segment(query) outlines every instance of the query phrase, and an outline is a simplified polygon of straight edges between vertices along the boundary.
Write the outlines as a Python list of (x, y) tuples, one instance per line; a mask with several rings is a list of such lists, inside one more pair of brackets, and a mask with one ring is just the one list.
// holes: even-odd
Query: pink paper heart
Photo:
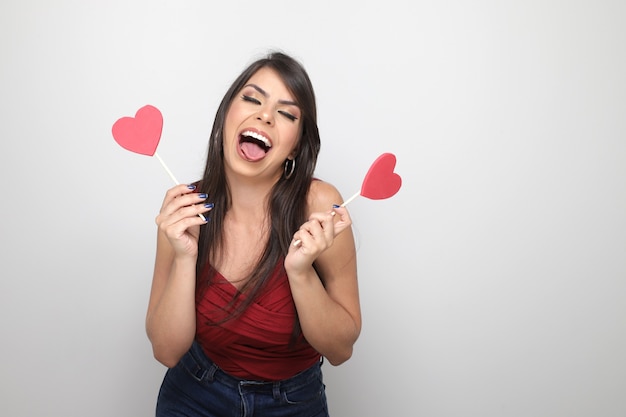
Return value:
[(163, 123), (162, 113), (155, 107), (150, 105), (146, 105), (138, 110), (134, 117), (123, 117), (119, 119), (113, 124), (112, 133), (115, 140), (122, 147), (133, 152), (149, 156), (153, 156), (159, 143), (162, 131)]
[(400, 177), (394, 170), (396, 163), (396, 156), (390, 153), (384, 153), (376, 159), (369, 169), (363, 181), (360, 194), (367, 198), (376, 200), (389, 198), (396, 194), (399, 190), (402, 182)]

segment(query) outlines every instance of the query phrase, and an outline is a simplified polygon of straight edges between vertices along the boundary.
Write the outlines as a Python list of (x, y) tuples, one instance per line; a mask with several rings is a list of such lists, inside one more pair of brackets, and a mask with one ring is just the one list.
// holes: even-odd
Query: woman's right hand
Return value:
[(207, 202), (208, 195), (195, 192), (196, 187), (192, 185), (183, 185), (175, 186), (168, 190), (164, 198), (160, 211), (155, 220), (158, 227), (159, 231), (165, 234), (177, 255), (182, 256), (197, 256), (199, 229), (201, 225), (207, 223), (208, 216), (203, 214), (211, 210), (213, 205)]

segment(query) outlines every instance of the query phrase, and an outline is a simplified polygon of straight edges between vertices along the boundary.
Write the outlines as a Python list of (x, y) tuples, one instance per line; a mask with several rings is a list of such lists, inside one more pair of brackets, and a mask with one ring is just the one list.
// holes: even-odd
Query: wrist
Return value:
[(288, 279), (291, 285), (305, 284), (313, 279), (317, 279), (317, 275), (312, 265), (307, 268), (303, 269), (291, 269), (286, 268)]
[(197, 254), (190, 254), (184, 253), (178, 254), (178, 253), (174, 256), (173, 263), (179, 268), (183, 268), (187, 269), (191, 268), (195, 269), (197, 261)]

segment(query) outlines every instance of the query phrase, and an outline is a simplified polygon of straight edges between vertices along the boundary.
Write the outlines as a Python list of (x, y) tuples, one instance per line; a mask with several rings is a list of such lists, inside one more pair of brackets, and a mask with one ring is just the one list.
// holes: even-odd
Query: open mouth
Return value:
[(252, 161), (257, 161), (263, 158), (271, 148), (271, 143), (269, 139), (257, 132), (249, 130), (245, 130), (239, 136), (239, 143), (241, 151), (247, 160)]

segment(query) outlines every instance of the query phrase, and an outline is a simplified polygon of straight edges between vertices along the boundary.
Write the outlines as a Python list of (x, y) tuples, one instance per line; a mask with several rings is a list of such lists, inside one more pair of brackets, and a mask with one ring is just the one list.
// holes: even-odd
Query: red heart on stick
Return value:
[(162, 113), (155, 107), (150, 105), (146, 105), (138, 110), (134, 117), (122, 117), (115, 122), (112, 128), (112, 133), (115, 140), (122, 147), (133, 152), (149, 156), (153, 156), (159, 143), (162, 131), (163, 123)]
[(360, 194), (366, 198), (378, 200), (391, 197), (399, 191), (402, 181), (400, 176), (393, 172), (396, 164), (396, 156), (390, 153), (384, 153), (376, 159), (369, 169), (363, 181)]

